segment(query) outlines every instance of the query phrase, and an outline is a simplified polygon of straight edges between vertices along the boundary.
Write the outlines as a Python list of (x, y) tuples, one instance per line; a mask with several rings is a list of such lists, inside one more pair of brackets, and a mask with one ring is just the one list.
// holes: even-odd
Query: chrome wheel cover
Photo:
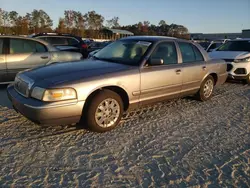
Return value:
[(119, 117), (121, 112), (120, 111), (120, 106), (118, 102), (114, 99), (110, 98), (103, 100), (98, 106), (95, 113), (95, 120), (98, 125), (103, 128), (107, 128), (113, 126), (117, 121)]
[(213, 81), (210, 79), (208, 79), (204, 85), (204, 91), (203, 89), (204, 95), (207, 99), (208, 98), (210, 97), (213, 91), (214, 85)]

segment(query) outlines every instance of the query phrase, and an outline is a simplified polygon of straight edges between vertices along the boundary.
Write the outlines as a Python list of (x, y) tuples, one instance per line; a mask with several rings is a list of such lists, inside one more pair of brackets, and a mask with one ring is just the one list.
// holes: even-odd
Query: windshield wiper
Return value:
[(107, 58), (101, 58), (94, 56), (92, 56), (94, 59), (102, 61), (107, 61), (105, 62), (120, 64), (129, 65), (130, 63), (117, 59)]
[(112, 59), (104, 58), (100, 58), (95, 56), (91, 56), (96, 60), (105, 61), (109, 62), (118, 63), (116, 60)]
[(101, 60), (101, 59), (95, 56), (91, 56), (96, 60)]
[(91, 56), (96, 60), (105, 61), (112, 62), (112, 60), (111, 59), (101, 58), (95, 56)]

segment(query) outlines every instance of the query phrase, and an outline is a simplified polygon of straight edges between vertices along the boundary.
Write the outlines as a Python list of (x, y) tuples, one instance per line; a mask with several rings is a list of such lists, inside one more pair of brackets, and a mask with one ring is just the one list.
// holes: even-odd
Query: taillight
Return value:
[(86, 49), (87, 47), (88, 49), (88, 45), (86, 44), (82, 44), (82, 48)]

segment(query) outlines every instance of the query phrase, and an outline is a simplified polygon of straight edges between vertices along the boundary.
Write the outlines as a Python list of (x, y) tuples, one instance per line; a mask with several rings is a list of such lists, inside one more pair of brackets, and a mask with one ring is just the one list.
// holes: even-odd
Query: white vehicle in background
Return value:
[(199, 42), (199, 44), (203, 47), (205, 51), (210, 52), (214, 51), (216, 49), (229, 40), (230, 39), (223, 39), (219, 40), (214, 40), (210, 42)]
[(210, 53), (209, 52), (209, 56), (213, 59), (224, 59), (227, 63), (227, 70), (229, 74), (228, 76), (232, 79), (243, 80), (247, 83), (250, 84), (250, 38), (248, 39), (238, 39), (229, 41), (224, 44), (217, 49)]

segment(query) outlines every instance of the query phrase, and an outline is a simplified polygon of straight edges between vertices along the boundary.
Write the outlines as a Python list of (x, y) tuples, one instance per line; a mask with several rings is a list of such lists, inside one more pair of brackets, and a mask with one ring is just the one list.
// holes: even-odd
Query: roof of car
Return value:
[(37, 33), (39, 34), (32, 35), (32, 39), (33, 38), (40, 36), (54, 36), (69, 37), (73, 37), (79, 39), (83, 39), (81, 37), (67, 33)]
[(123, 38), (120, 40), (131, 40), (129, 39), (134, 40), (140, 40), (144, 41), (157, 42), (163, 40), (181, 40), (185, 41), (182, 39), (174, 38), (174, 37), (158, 36), (131, 36)]
[(45, 41), (40, 39), (27, 37), (14, 35), (0, 35), (0, 38), (13, 38), (20, 39), (31, 40), (40, 42), (44, 44), (45, 45), (49, 45), (49, 43)]
[(131, 32), (126, 30), (116, 29), (105, 28), (105, 29), (102, 30), (106, 30), (112, 32), (114, 34), (123, 34), (131, 36), (135, 34)]
[(21, 36), (11, 35), (0, 35), (0, 38), (10, 38), (14, 39), (12, 38), (19, 39), (30, 40), (39, 42), (48, 47), (51, 49), (55, 49), (51, 44), (43, 40), (37, 38), (33, 38)]

